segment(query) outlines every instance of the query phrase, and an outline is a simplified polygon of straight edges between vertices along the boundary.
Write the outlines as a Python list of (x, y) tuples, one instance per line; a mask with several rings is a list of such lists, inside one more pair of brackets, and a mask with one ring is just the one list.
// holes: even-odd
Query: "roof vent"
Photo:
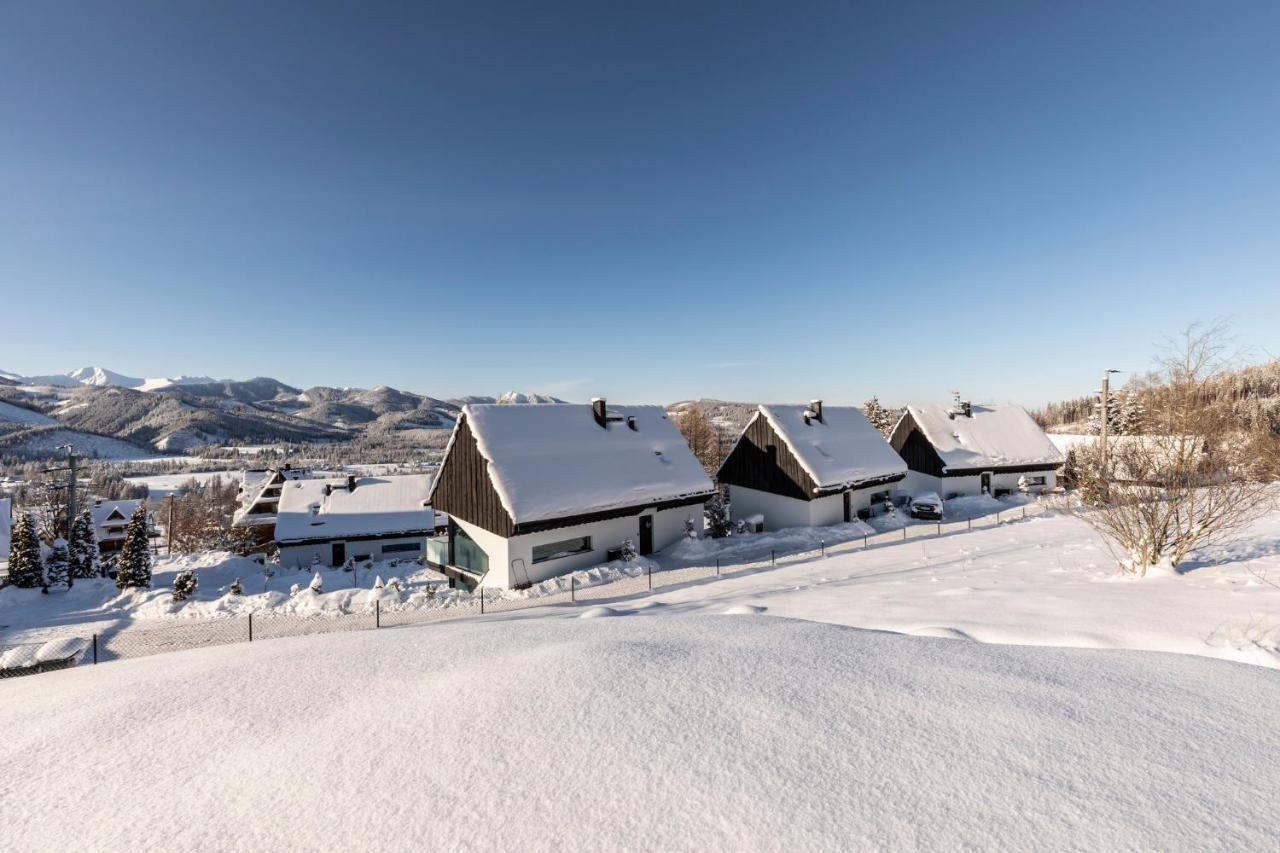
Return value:
[[(823, 424), (823, 401), (820, 399), (810, 400), (809, 409), (809, 416)], [(808, 416), (805, 421), (808, 422)]]
[(593, 418), (598, 425), (602, 428), (607, 428), (606, 400), (600, 396), (596, 398), (592, 398), (591, 403)]
[(357, 478), (353, 475), (348, 475), (347, 480), (347, 489), (349, 492), (353, 492), (356, 490), (357, 482)]

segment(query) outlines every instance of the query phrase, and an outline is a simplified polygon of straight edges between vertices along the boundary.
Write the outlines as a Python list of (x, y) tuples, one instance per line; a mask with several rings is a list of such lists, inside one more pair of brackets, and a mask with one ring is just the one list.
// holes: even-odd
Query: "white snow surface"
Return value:
[(811, 418), (806, 422), (809, 406), (760, 405), (758, 416), (763, 416), (786, 443), (801, 465), (820, 489), (847, 487), (870, 480), (907, 473), (906, 464), (860, 410), (853, 407), (823, 406), (823, 417), (821, 421)]
[[(1274, 724), (1280, 684), (1267, 670), (1189, 657), (1148, 653), (1006, 647), (895, 635), (776, 617), (742, 606), (729, 615), (682, 615), (657, 606), (638, 613), (604, 606), (583, 620), (584, 607), (434, 626), (280, 640), (170, 654), (13, 680), (0, 707), (0, 779), (21, 789), (0, 823), (0, 849), (31, 851), (224, 850), (702, 850), (987, 849), (1034, 850), (1274, 849), (1274, 768), (1280, 764), (1280, 729)], [(93, 792), (61, 810), (69, 791)]]
[(9, 422), (35, 426), (41, 426), (57, 423), (56, 419), (35, 411), (11, 404), (0, 400), (0, 420)]
[[(288, 480), (282, 487), (275, 530), (275, 541), (286, 543), (310, 539), (415, 532), (432, 533), (435, 517), (427, 500), (433, 478), (428, 473), (407, 475), (357, 476), (355, 491), (348, 491), (346, 478)], [(329, 495), (324, 494), (326, 486), (330, 489)]]
[(960, 470), (1019, 465), (1044, 464), (1049, 467), (1063, 462), (1063, 455), (1025, 409), (1015, 405), (972, 404), (972, 418), (960, 414), (950, 417), (953, 407), (937, 404), (909, 404), (907, 410), (938, 453), (945, 467), (950, 470)]
[[(623, 418), (603, 428), (594, 421), (590, 405), (558, 404), (529, 405), (471, 404), (464, 407), (459, 423), (468, 422), (503, 505), (516, 524), (710, 494), (715, 487), (661, 406), (609, 406), (609, 415)], [(626, 417), (634, 417), (638, 430), (628, 428)]]

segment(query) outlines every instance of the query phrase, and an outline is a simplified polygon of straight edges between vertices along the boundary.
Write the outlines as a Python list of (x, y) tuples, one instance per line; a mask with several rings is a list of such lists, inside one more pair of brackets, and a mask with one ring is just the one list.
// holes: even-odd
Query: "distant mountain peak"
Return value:
[(566, 402), (553, 396), (534, 393), (528, 393), (513, 391), (509, 391), (494, 399), (497, 404), (557, 404)]

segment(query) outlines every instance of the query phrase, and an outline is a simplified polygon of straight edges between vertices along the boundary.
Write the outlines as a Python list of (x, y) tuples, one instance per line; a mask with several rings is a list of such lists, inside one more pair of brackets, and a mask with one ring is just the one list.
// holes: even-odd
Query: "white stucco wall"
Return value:
[[(946, 499), (952, 495), (971, 496), (981, 494), (981, 474), (939, 478), (917, 472), (909, 472), (906, 482), (910, 484), (907, 490), (913, 495), (931, 491)], [(997, 490), (1007, 490), (1012, 493), (1018, 492), (1018, 483), (1023, 474), (1019, 473), (993, 473), (991, 477), (991, 487), (993, 494)], [(1056, 471), (1050, 470), (1031, 472), (1024, 475), (1029, 478), (1033, 476), (1045, 476), (1045, 483), (1044, 487), (1032, 487), (1033, 493), (1041, 488), (1050, 489), (1056, 485)]]
[[(359, 557), (366, 554), (374, 561), (394, 559), (412, 559), (426, 555), (426, 536), (409, 536), (383, 540), (359, 541), (346, 541), (346, 557)], [(301, 545), (281, 545), (279, 558), (281, 566), (304, 568), (311, 566), (316, 559), (323, 565), (330, 565), (332, 557), (332, 544), (343, 540), (333, 540), (320, 543)], [(414, 551), (383, 553), (383, 547), (417, 542), (420, 550)]]
[[(812, 526), (826, 526), (845, 522), (843, 493), (825, 496), (811, 501), (805, 501), (739, 486), (730, 486), (731, 514), (735, 521), (759, 513), (765, 516), (765, 530), (772, 531), (791, 527)], [(884, 485), (852, 490), (851, 507), (852, 513), (855, 518), (859, 509), (869, 508), (871, 494), (887, 491), (894, 495), (900, 487), (900, 483)]]
[[(653, 545), (655, 553), (676, 542), (684, 535), (686, 519), (693, 519), (697, 530), (703, 527), (703, 510), (700, 504), (657, 511), (651, 509), (637, 515), (611, 519), (522, 535), (507, 540), (455, 519), (489, 556), (489, 571), (482, 582), (482, 586), (502, 588), (535, 582), (604, 563), (610, 550), (620, 547), (624, 539), (630, 539), (638, 549), (640, 544), (639, 515), (653, 515)], [(590, 535), (592, 550), (534, 564), (532, 556), (535, 546), (573, 539)]]

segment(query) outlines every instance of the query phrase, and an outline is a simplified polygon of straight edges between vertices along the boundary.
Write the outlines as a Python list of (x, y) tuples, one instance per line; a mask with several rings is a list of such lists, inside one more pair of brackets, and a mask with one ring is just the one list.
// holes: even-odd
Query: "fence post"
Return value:
[(720, 563), (720, 559), (718, 556), (716, 559), (716, 576), (719, 576), (721, 568)]
[(776, 566), (776, 551), (771, 549), (771, 566)]
[(904, 527), (902, 528), (903, 538), (904, 542), (907, 538), (907, 528), (904, 524)]
[(820, 544), (821, 552), (822, 556), (825, 557), (825, 542), (822, 540), (820, 540)]
[(253, 641), (253, 617), (252, 613), (248, 613), (248, 641), (251, 642)]
[(380, 600), (375, 599), (375, 628), (380, 628)]
[(864, 542), (864, 551), (868, 546), (868, 536), (865, 532), (863, 536)]
[(1027, 509), (1025, 505), (1022, 508), (1022, 517), (1024, 520), (1027, 516)]
[(997, 525), (1001, 524), (1000, 519), (1000, 515), (999, 511), (997, 511), (996, 516)]
[(576, 603), (576, 576), (571, 575), (571, 603)]
[(652, 568), (651, 564), (646, 566), (646, 570), (648, 583), (648, 588), (651, 592), (652, 588)]
[(484, 606), (485, 602), (482, 588), (477, 587), (477, 591), (479, 595), (480, 609), (481, 615), (484, 615), (485, 611)]
[(941, 530), (941, 520), (939, 520), (937, 524), (937, 535), (941, 535), (942, 531)]
[(971, 530), (972, 526), (972, 517), (968, 517), (967, 520), (967, 529)]
[(93, 661), (94, 666), (98, 663), (98, 636), (95, 632), (92, 637)]

